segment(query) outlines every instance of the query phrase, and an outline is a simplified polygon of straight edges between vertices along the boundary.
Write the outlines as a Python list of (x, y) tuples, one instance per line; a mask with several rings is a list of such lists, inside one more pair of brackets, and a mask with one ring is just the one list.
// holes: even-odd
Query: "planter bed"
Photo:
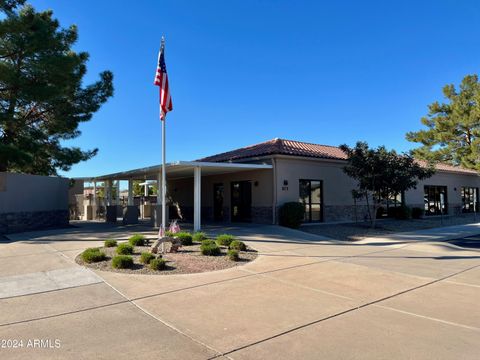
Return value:
[(221, 255), (215, 256), (205, 256), (200, 253), (200, 243), (194, 243), (193, 245), (181, 247), (177, 253), (165, 253), (162, 258), (166, 261), (166, 269), (157, 271), (151, 270), (148, 264), (141, 264), (140, 259), (141, 252), (150, 252), (150, 246), (135, 246), (133, 255), (131, 255), (134, 261), (133, 267), (128, 269), (116, 269), (112, 268), (112, 259), (116, 254), (117, 247), (103, 247), (99, 249), (106, 254), (106, 260), (93, 263), (85, 263), (82, 259), (80, 253), (75, 260), (79, 264), (95, 270), (118, 272), (119, 273), (140, 274), (161, 275), (184, 274), (197, 273), (220, 270), (242, 265), (254, 260), (257, 256), (256, 251), (249, 249), (239, 252), (240, 259), (237, 261), (232, 261), (226, 256), (228, 249), (225, 247), (221, 247)]

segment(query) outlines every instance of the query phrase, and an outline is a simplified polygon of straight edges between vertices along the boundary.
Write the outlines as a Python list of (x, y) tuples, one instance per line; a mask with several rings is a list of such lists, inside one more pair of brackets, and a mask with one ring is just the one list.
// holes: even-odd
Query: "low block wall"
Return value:
[(12, 173), (0, 173), (0, 234), (4, 234), (56, 227), (62, 227), (69, 224), (68, 196), (69, 180), (65, 178)]

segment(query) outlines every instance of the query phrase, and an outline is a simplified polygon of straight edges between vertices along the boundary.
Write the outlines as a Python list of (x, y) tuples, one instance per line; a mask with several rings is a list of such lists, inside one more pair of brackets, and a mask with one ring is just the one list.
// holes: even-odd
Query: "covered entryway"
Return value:
[[(272, 198), (269, 193), (274, 186), (273, 181), (272, 166), (268, 164), (218, 163), (214, 162), (181, 161), (166, 164), (167, 184), (167, 205), (170, 210), (171, 214), (167, 213), (168, 220), (179, 217), (193, 220), (194, 232), (201, 229), (202, 216), (212, 221), (252, 221), (252, 183), (255, 183), (256, 190), (262, 199), (262, 208), (258, 207), (257, 213), (267, 213), (264, 217), (270, 217), (266, 222), (272, 223), (272, 211), (268, 214), (265, 210), (267, 204), (272, 207)], [(105, 218), (116, 221), (116, 215), (119, 211), (120, 202), (118, 197), (121, 191), (119, 182), (128, 180), (128, 203), (123, 208), (123, 224), (138, 221), (139, 214), (147, 214), (145, 210), (140, 207), (148, 205), (135, 203), (133, 193), (133, 180), (141, 180), (143, 185), (153, 180), (156, 184), (158, 191), (155, 203), (149, 204), (150, 208), (148, 214), (151, 213), (152, 225), (158, 227), (161, 216), (161, 198), (160, 194), (162, 165), (99, 176), (80, 180), (92, 182), (96, 190), (96, 183), (103, 183), (104, 202), (107, 213), (112, 212), (115, 216)], [(112, 192), (115, 183), (115, 199)], [(94, 198), (97, 196), (95, 190)]]

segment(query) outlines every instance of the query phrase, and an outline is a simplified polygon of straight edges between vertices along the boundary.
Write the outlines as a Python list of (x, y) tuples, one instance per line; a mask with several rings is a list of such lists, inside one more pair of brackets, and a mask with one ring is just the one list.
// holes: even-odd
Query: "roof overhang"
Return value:
[[(166, 169), (167, 179), (175, 179), (192, 177), (195, 168), (201, 168), (202, 176), (216, 175), (236, 172), (257, 170), (268, 169), (272, 169), (272, 165), (266, 164), (225, 163), (194, 161), (176, 161), (178, 162), (166, 163)], [(80, 178), (85, 181), (127, 180), (131, 179), (138, 180), (155, 180), (158, 178), (158, 174), (162, 171), (162, 165), (157, 165), (155, 166), (147, 167), (93, 177)]]

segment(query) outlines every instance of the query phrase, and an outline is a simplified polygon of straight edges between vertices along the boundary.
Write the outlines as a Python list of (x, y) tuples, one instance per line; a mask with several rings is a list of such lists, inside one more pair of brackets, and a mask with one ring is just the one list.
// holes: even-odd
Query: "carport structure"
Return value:
[[(166, 164), (167, 193), (168, 191), (168, 182), (174, 180), (186, 179), (193, 178), (193, 219), (194, 231), (201, 230), (201, 216), (202, 200), (201, 196), (202, 182), (202, 177), (251, 171), (272, 169), (272, 165), (266, 164), (232, 163), (204, 162), (198, 161), (179, 161)], [(157, 181), (157, 205), (161, 204), (161, 181), (162, 165), (153, 166), (98, 176), (85, 179), (93, 183), (95, 188), (97, 182), (104, 182), (105, 186), (105, 197), (107, 205), (113, 205), (114, 201), (112, 195), (113, 182), (117, 181), (117, 199), (116, 204), (119, 204), (118, 199), (120, 191), (119, 182), (128, 180), (128, 206), (134, 206), (133, 197), (133, 180), (153, 181)], [(272, 180), (272, 187), (274, 185)]]

